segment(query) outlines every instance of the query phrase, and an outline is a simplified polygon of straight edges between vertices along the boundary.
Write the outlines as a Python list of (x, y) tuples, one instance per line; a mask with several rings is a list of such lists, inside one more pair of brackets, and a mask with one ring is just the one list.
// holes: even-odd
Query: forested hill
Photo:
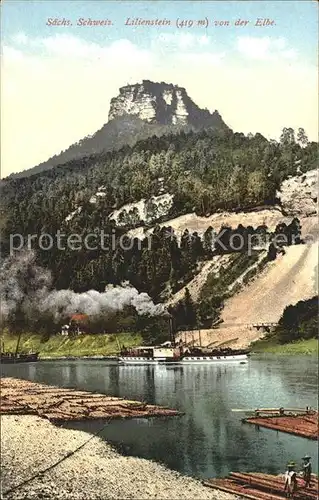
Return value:
[[(54, 288), (70, 288), (77, 292), (93, 289), (103, 291), (106, 285), (127, 280), (140, 291), (148, 292), (154, 300), (161, 300), (180, 289), (194, 277), (201, 262), (212, 257), (210, 242), (211, 230), (207, 230), (202, 241), (197, 233), (184, 232), (179, 238), (172, 234), (166, 239), (166, 228), (155, 226), (150, 247), (146, 241), (140, 245), (136, 239), (125, 251), (119, 241), (131, 227), (150, 224), (148, 220), (140, 220), (133, 209), (126, 220), (120, 224), (112, 217), (114, 211), (126, 204), (144, 199), (153, 225), (185, 213), (195, 212), (199, 215), (208, 215), (221, 210), (238, 211), (277, 203), (276, 191), (285, 178), (316, 168), (317, 144), (308, 142), (303, 130), (299, 130), (297, 134), (291, 129), (284, 129), (280, 142), (269, 141), (259, 134), (247, 136), (227, 130), (207, 130), (149, 138), (115, 152), (93, 155), (67, 163), (26, 178), (8, 179), (1, 184), (1, 207), (4, 215), (1, 244), (3, 257), (9, 254), (10, 234), (35, 235), (37, 239), (43, 232), (54, 237), (59, 229), (66, 237), (73, 234), (82, 235), (106, 233), (108, 237), (106, 243), (112, 241), (112, 247), (103, 248), (60, 251), (55, 245), (48, 251), (37, 250), (38, 263), (52, 271)], [(151, 198), (169, 194), (171, 202), (159, 217)], [(289, 226), (281, 225), (280, 232), (300, 234), (299, 221), (292, 221)], [(257, 228), (238, 226), (238, 231), (245, 235), (258, 231), (267, 232), (267, 226)], [(254, 263), (256, 258), (246, 260), (243, 254), (244, 263), (238, 262), (238, 274)], [(209, 303), (202, 315), (204, 321), (211, 315), (212, 307)]]
[(281, 343), (289, 342), (301, 339), (318, 338), (318, 297), (314, 296), (313, 298), (298, 302), (297, 304), (286, 307), (277, 327), (276, 328), (274, 333)]
[(190, 125), (181, 126), (177, 126), (149, 123), (135, 116), (126, 115), (114, 119), (104, 124), (95, 134), (86, 137), (72, 145), (64, 151), (63, 151), (34, 167), (17, 173), (11, 174), (8, 178), (23, 178), (40, 173), (67, 162), (95, 154), (99, 154), (117, 150), (126, 145), (132, 145), (141, 140), (153, 136), (160, 136), (166, 133), (177, 133), (182, 130), (186, 132), (192, 129)]
[[(89, 156), (60, 165), (50, 170), (22, 179), (7, 179), (1, 184), (2, 205), (6, 215), (7, 227), (22, 234), (52, 230), (60, 226), (67, 216), (80, 206), (82, 211), (71, 220), (79, 229), (103, 224), (112, 211), (127, 203), (150, 198), (164, 192), (169, 193), (174, 197), (167, 218), (194, 211), (201, 216), (221, 210), (237, 210), (275, 203), (276, 192), (282, 181), (291, 175), (316, 168), (317, 152), (317, 143), (308, 143), (302, 128), (296, 136), (292, 129), (284, 129), (280, 142), (268, 141), (260, 134), (246, 136), (229, 130), (219, 131), (210, 130), (147, 138), (130, 147), (126, 146), (117, 151)], [(102, 185), (104, 194), (95, 203), (89, 202)]]

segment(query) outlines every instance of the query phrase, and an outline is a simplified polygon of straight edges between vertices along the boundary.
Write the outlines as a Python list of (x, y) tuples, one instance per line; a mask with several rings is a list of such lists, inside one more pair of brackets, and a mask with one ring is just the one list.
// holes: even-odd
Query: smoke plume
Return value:
[(140, 293), (134, 288), (125, 283), (120, 286), (108, 285), (103, 293), (93, 290), (82, 293), (76, 293), (71, 290), (52, 290), (52, 280), (50, 272), (36, 265), (34, 252), (25, 251), (10, 257), (4, 261), (0, 269), (0, 307), (2, 320), (13, 318), (20, 312), (26, 318), (36, 315), (50, 315), (56, 323), (76, 313), (82, 313), (91, 316), (99, 316), (122, 310), (127, 306), (133, 306), (139, 315), (159, 316), (165, 311), (161, 304), (155, 305), (147, 293)]

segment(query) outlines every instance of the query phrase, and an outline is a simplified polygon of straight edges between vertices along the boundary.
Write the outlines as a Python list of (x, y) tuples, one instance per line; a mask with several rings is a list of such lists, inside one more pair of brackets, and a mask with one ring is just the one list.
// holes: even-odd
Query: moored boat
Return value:
[(167, 341), (165, 344), (158, 346), (143, 346), (126, 349), (122, 349), (119, 358), (119, 362), (123, 364), (145, 365), (168, 364), (207, 364), (233, 362), (246, 363), (249, 354), (249, 350), (238, 350), (229, 348), (219, 349), (190, 348), (179, 345), (174, 345)]
[(20, 334), (17, 343), (15, 352), (7, 352), (5, 351), (4, 342), (2, 342), (2, 348), (0, 354), (0, 363), (3, 364), (26, 363), (24, 362), (34, 362), (38, 361), (39, 352), (19, 353), (19, 346), (21, 338), (21, 332)]
[(11, 353), (1, 352), (0, 357), (0, 363), (7, 364), (31, 362), (35, 362), (38, 361), (38, 357), (39, 353), (34, 353), (24, 354), (20, 353), (16, 354), (17, 353)]

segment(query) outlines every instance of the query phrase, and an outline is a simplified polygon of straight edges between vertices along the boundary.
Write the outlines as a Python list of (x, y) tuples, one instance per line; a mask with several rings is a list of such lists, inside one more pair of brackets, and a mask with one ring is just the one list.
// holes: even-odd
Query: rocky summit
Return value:
[(211, 114), (207, 109), (202, 109), (197, 106), (188, 95), (185, 88), (163, 82), (159, 83), (152, 82), (148, 80), (143, 80), (142, 83), (138, 83), (133, 85), (128, 85), (121, 88), (119, 95), (111, 100), (109, 115), (109, 121), (124, 115), (133, 115), (149, 123), (155, 123), (165, 125), (190, 125), (195, 127), (225, 125), (217, 111)]
[(205, 128), (212, 128), (216, 130), (224, 130), (228, 129), (218, 111), (211, 113), (206, 109), (199, 108), (188, 95), (185, 88), (163, 82), (159, 83), (143, 80), (142, 82), (120, 88), (119, 96), (111, 98), (108, 120), (99, 130), (92, 135), (85, 137), (65, 150), (42, 163), (28, 170), (11, 175), (12, 178), (24, 177), (38, 173), (66, 163), (70, 161), (94, 154), (99, 154), (118, 149), (126, 145), (133, 146), (138, 140), (142, 140), (155, 135), (160, 136), (166, 134), (175, 134), (182, 131), (199, 130)]

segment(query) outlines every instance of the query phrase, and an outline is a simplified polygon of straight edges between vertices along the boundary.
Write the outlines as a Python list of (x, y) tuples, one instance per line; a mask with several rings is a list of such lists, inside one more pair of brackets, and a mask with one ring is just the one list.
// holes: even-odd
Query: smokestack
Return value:
[(199, 328), (199, 342), (200, 348), (202, 345), (201, 335), (201, 331)]
[(175, 344), (175, 337), (176, 329), (174, 317), (166, 310), (163, 315), (166, 319), (167, 317), (169, 333), (170, 339), (173, 344)]

